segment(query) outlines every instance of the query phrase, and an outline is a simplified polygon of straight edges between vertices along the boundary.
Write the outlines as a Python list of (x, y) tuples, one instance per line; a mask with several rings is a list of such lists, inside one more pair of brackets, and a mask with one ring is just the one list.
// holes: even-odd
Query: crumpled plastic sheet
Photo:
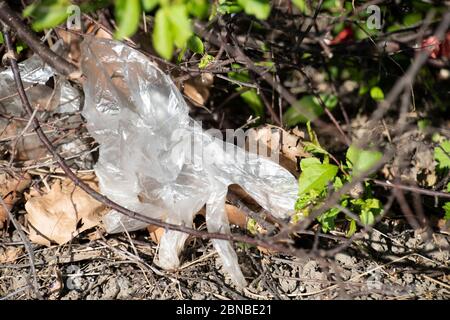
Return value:
[[(82, 97), (80, 90), (75, 87), (64, 77), (57, 75), (55, 71), (48, 65), (43, 62), (38, 55), (34, 55), (18, 64), (23, 84), (28, 98), (32, 106), (41, 110), (45, 110), (53, 114), (75, 113), (81, 109)], [(14, 77), (10, 67), (0, 71), (0, 113), (13, 117), (19, 117), (25, 114), (20, 98), (17, 93)], [(15, 160), (22, 160), (35, 159), (42, 156), (42, 148), (37, 135), (23, 136), (21, 140), (17, 145)], [(19, 121), (12, 122), (5, 117), (0, 118), (0, 138), (2, 139), (10, 137), (24, 129), (27, 123)], [(61, 39), (53, 45), (51, 49), (60, 54), (66, 52)], [(83, 161), (85, 167), (89, 166), (88, 156), (77, 158), (73, 161)], [(45, 84), (53, 77), (54, 83), (53, 88)], [(65, 156), (70, 156), (70, 153), (66, 153)]]
[[(230, 184), (238, 184), (264, 208), (277, 217), (285, 218), (292, 214), (298, 191), (296, 179), (286, 170), (274, 162), (216, 138), (202, 129), (200, 124), (189, 117), (187, 104), (169, 76), (165, 74), (143, 54), (119, 42), (111, 40), (86, 37), (81, 45), (82, 59), (81, 65), (83, 73), (88, 79), (83, 83), (85, 99), (83, 114), (87, 121), (87, 128), (100, 145), (99, 158), (95, 168), (102, 193), (123, 206), (152, 218), (160, 218), (167, 222), (191, 227), (196, 213), (206, 204), (206, 223), (208, 232), (231, 233), (225, 207), (227, 189)], [(157, 263), (166, 270), (179, 267), (179, 254), (183, 247), (188, 235), (177, 231), (167, 230), (160, 240)], [(238, 264), (237, 256), (230, 241), (212, 239), (213, 244), (222, 259), (224, 268), (238, 285), (245, 286), (246, 282)], [(120, 232), (125, 228), (130, 231), (146, 227), (146, 223), (132, 219), (113, 210), (105, 216), (104, 221), (107, 231), (111, 233)]]
[[(41, 105), (42, 108), (48, 105), (49, 109), (54, 109), (56, 113), (74, 112), (79, 111), (81, 104), (81, 95), (78, 89), (72, 86), (69, 81), (56, 75), (54, 70), (48, 65), (43, 62), (38, 55), (34, 55), (18, 64), (22, 81), (26, 90), (27, 96), (33, 106)], [(12, 116), (20, 116), (23, 112), (22, 105), (16, 89), (13, 73), (10, 67), (0, 72), (0, 110), (3, 112)], [(64, 52), (63, 40), (59, 40), (50, 48), (54, 51), (60, 54)], [(56, 76), (55, 91), (46, 84), (49, 78)]]

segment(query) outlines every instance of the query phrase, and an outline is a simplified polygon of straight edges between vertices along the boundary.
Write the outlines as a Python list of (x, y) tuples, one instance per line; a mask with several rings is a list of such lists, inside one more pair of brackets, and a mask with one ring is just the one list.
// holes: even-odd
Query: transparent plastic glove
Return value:
[[(297, 181), (291, 174), (276, 163), (221, 140), (202, 130), (201, 125), (188, 116), (188, 107), (179, 91), (169, 78), (144, 55), (122, 43), (111, 40), (86, 37), (81, 46), (82, 60), (82, 70), (87, 79), (84, 84), (85, 100), (83, 114), (87, 121), (87, 128), (100, 145), (100, 156), (95, 168), (102, 193), (125, 207), (150, 217), (163, 219), (167, 222), (191, 227), (196, 213), (206, 204), (206, 224), (209, 232), (229, 233), (230, 229), (225, 210), (225, 200), (229, 184), (238, 184), (264, 208), (279, 218), (285, 218), (292, 213), (297, 196)], [(178, 257), (188, 235), (168, 229), (161, 238), (158, 254), (158, 264), (167, 269), (177, 268), (180, 262)], [(246, 282), (239, 267), (236, 254), (230, 242), (222, 240), (212, 240), (225, 268), (237, 285), (245, 286)], [(126, 217), (112, 210), (104, 219), (105, 226), (108, 232), (122, 232), (124, 226), (128, 231), (143, 228), (146, 224)]]

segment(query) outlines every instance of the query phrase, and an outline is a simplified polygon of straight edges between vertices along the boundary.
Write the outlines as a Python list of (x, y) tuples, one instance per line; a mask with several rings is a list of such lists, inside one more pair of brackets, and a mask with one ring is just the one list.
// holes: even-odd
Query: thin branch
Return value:
[(386, 182), (379, 180), (376, 179), (372, 180), (374, 184), (379, 185), (385, 187), (398, 189), (412, 192), (413, 193), (426, 195), (436, 197), (446, 198), (450, 199), (450, 193), (441, 192), (432, 190), (429, 190), (417, 187), (398, 184), (394, 182), (386, 181)]

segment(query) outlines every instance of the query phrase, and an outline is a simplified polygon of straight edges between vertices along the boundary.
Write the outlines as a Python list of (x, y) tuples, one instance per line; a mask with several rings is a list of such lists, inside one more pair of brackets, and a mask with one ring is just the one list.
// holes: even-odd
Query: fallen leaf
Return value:
[(100, 27), (95, 34), (95, 37), (105, 39), (113, 39), (112, 35), (109, 31), (108, 33), (104, 28)]
[[(36, 243), (50, 246), (52, 241), (61, 244), (68, 242), (82, 232), (99, 224), (102, 217), (107, 211), (105, 206), (90, 196), (78, 187), (77, 188), (71, 180), (57, 181), (51, 186), (51, 190), (48, 193), (41, 196), (31, 197), (25, 205), (29, 226), (30, 236), (30, 240)], [(88, 185), (95, 189), (98, 189), (95, 178), (91, 177), (83, 179)]]
[(150, 235), (150, 237), (155, 243), (159, 243), (162, 236), (163, 236), (164, 232), (164, 228), (158, 227), (153, 225), (149, 225), (147, 228), (148, 231)]
[(19, 258), (23, 251), (22, 248), (18, 247), (7, 247), (4, 251), (0, 251), (0, 263), (11, 263), (17, 260), (17, 258)]
[[(20, 198), (23, 191), (28, 188), (31, 182), (31, 176), (27, 173), (21, 176), (12, 177), (6, 173), (0, 173), (0, 195), (9, 211)], [(5, 223), (8, 219), (8, 215), (4, 207), (0, 204), (0, 229), (4, 228)]]
[(259, 143), (264, 144), (267, 148), (267, 154), (262, 156), (267, 156), (271, 154), (272, 150), (280, 150), (279, 159), (279, 164), (296, 176), (298, 176), (300, 158), (309, 157), (309, 153), (305, 152), (302, 146), (302, 142), (304, 138), (304, 133), (297, 129), (287, 131), (277, 127), (268, 125), (255, 129), (255, 134), (249, 134), (248, 137), (249, 141), (255, 140)]
[(55, 28), (55, 31), (60, 38), (63, 39), (64, 42), (69, 51), (66, 56), (73, 62), (77, 65), (79, 65), (80, 57), (81, 57), (80, 44), (82, 39), (80, 34), (75, 31), (71, 30), (65, 31), (67, 30)]
[(247, 224), (248, 218), (245, 213), (235, 206), (234, 205), (226, 204), (225, 207), (227, 214), (229, 222), (244, 229), (247, 228)]
[(206, 100), (209, 95), (209, 92), (208, 92), (202, 89), (204, 88), (199, 87), (195, 87), (195, 86), (189, 83), (185, 83), (184, 86), (184, 93), (194, 104), (198, 106), (202, 106), (204, 105)]

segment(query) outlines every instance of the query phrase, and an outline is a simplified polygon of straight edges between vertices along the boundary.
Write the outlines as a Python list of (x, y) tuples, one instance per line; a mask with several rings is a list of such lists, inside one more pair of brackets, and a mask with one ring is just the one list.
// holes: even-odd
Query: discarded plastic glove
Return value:
[[(230, 184), (238, 184), (264, 208), (278, 217), (285, 218), (293, 211), (298, 191), (296, 179), (286, 170), (274, 162), (246, 151), (241, 148), (225, 142), (202, 130), (201, 125), (188, 116), (188, 107), (179, 91), (168, 77), (144, 55), (122, 43), (110, 40), (86, 37), (81, 46), (82, 56), (82, 70), (87, 79), (84, 84), (85, 100), (83, 114), (87, 121), (87, 128), (100, 145), (100, 156), (95, 168), (102, 193), (123, 206), (153, 218), (160, 218), (169, 223), (192, 226), (194, 216), (206, 203), (206, 223), (209, 232), (229, 233), (230, 229), (225, 209), (227, 189)], [(158, 255), (158, 263), (162, 268), (171, 269), (179, 266), (179, 254), (183, 247), (188, 234), (169, 230), (161, 238)], [(237, 256), (230, 243), (223, 240), (212, 240), (223, 262), (224, 268), (238, 285), (245, 286), (246, 282), (238, 265)], [(103, 219), (109, 233), (144, 228), (146, 224), (112, 211)]]

